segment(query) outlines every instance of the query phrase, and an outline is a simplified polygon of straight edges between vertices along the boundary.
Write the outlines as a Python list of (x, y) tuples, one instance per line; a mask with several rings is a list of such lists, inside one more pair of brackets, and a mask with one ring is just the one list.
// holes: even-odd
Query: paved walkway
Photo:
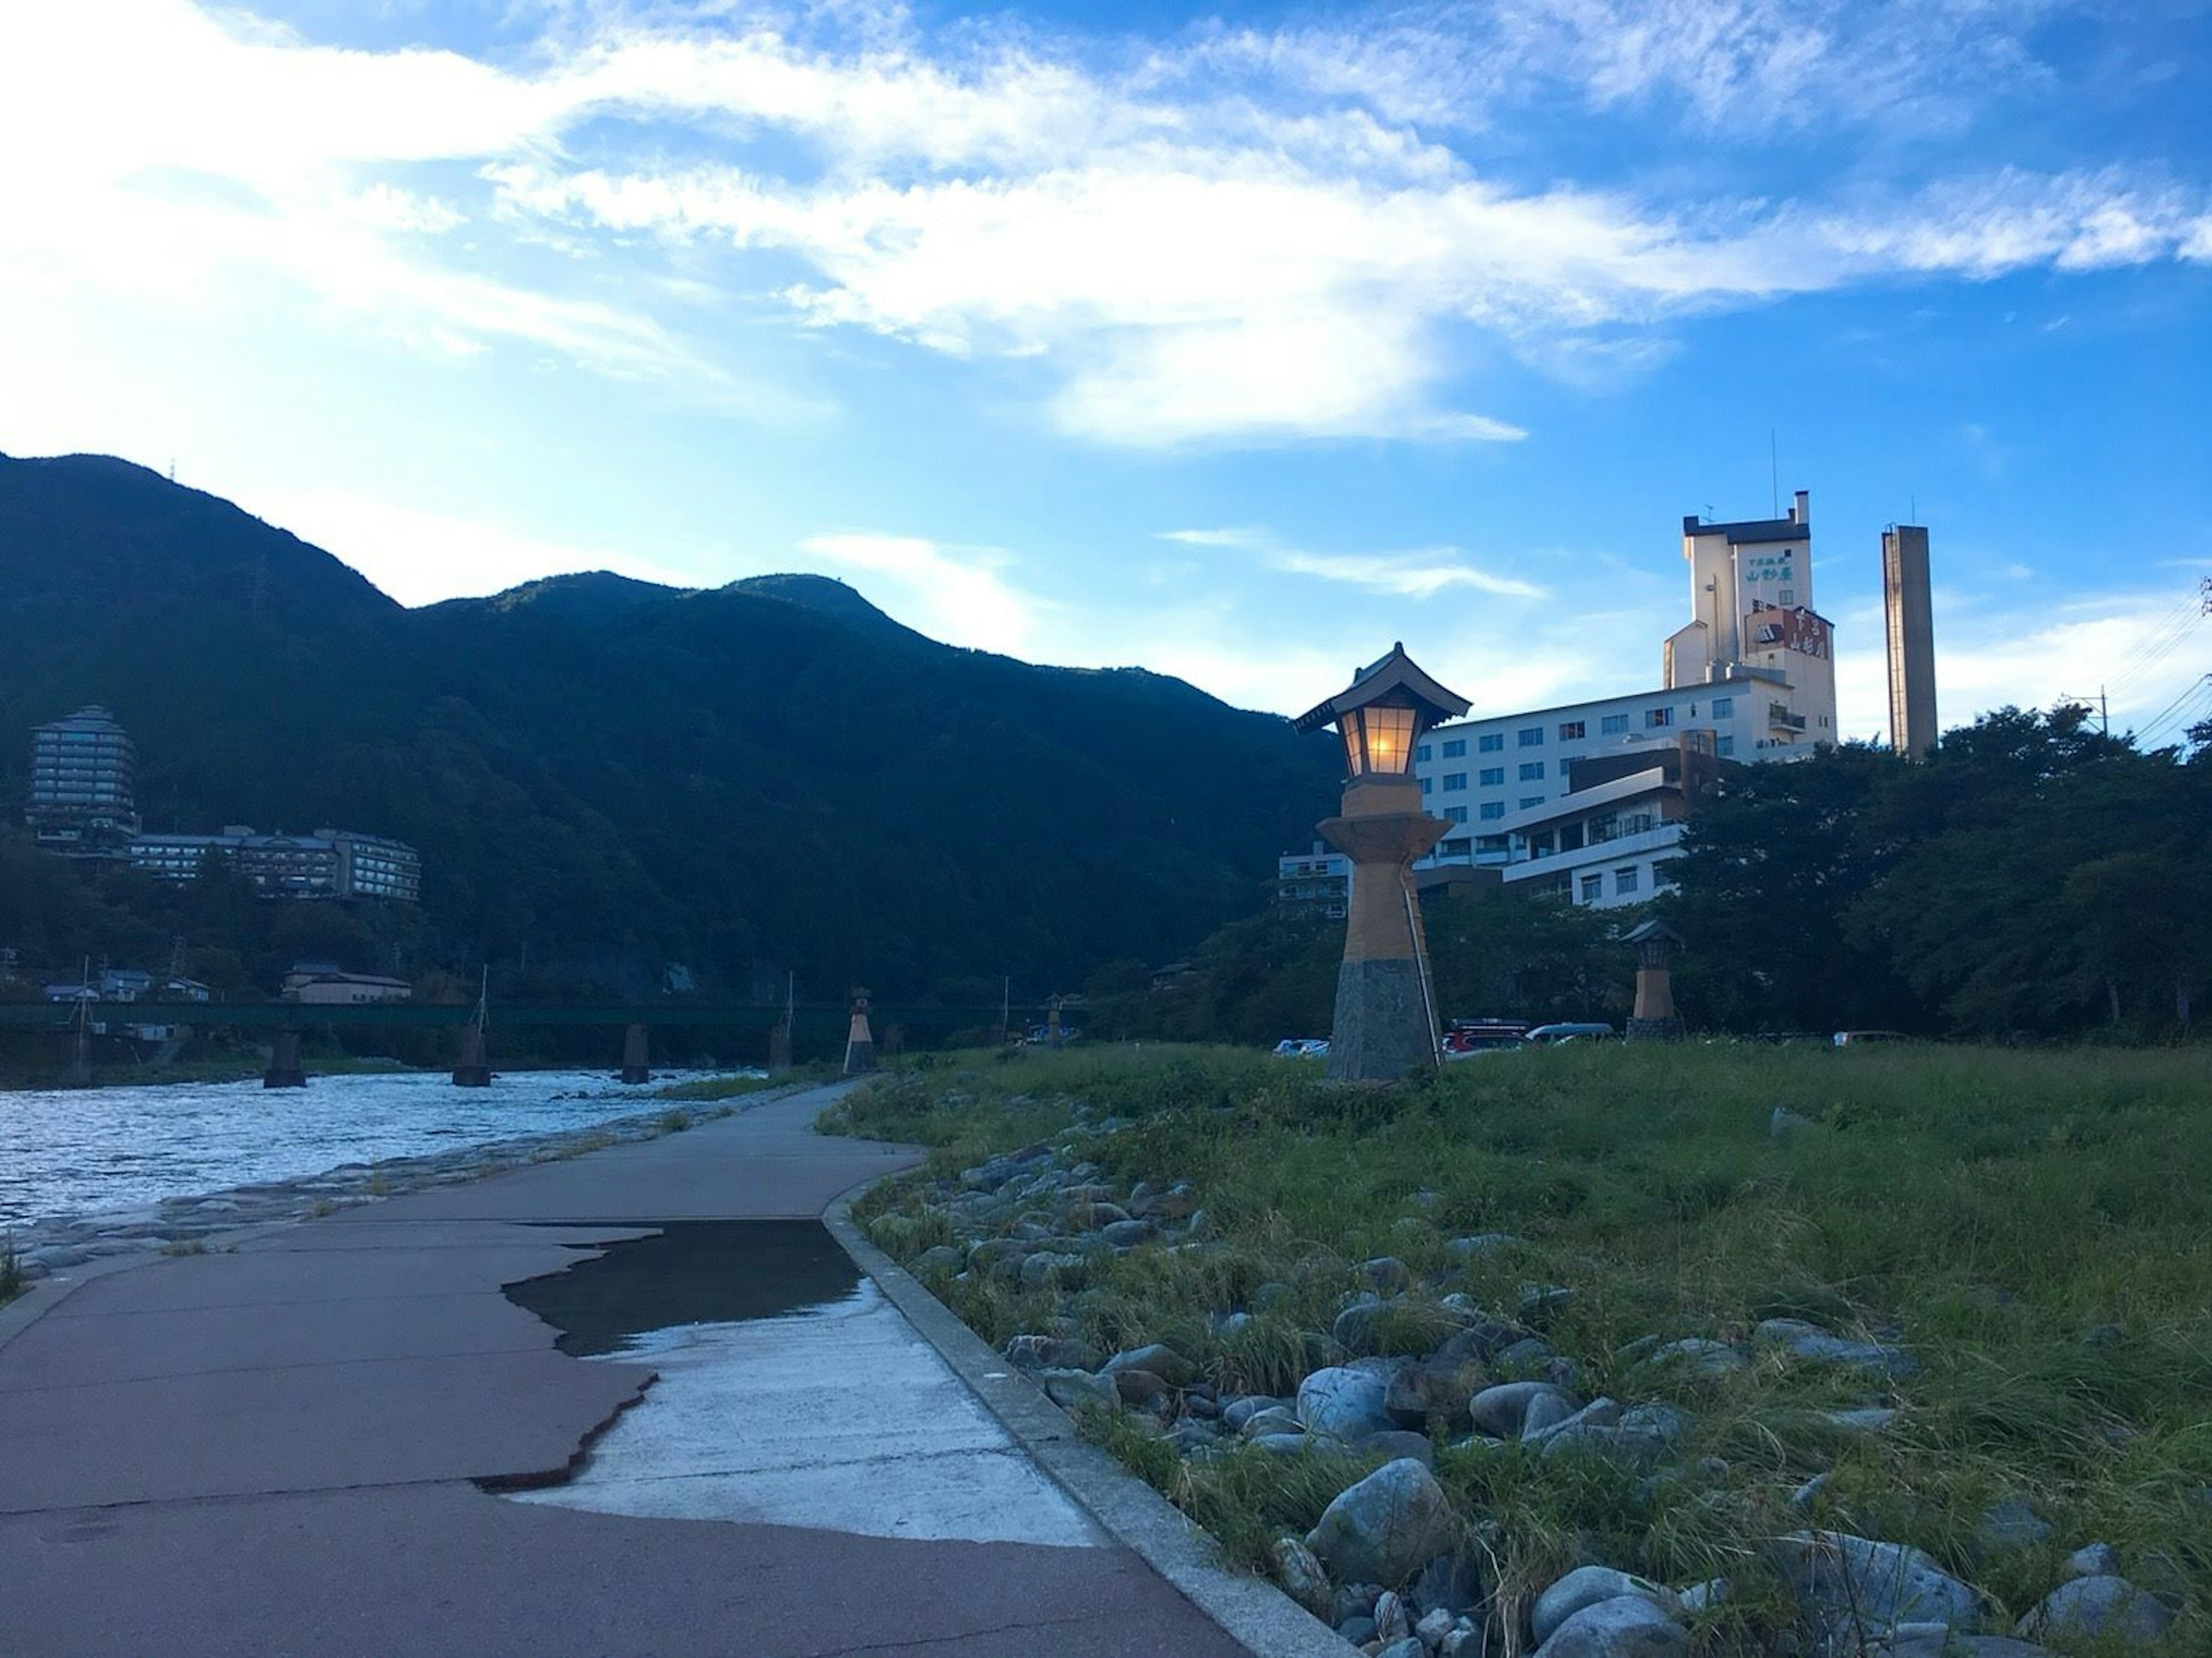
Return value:
[[(887, 1538), (811, 1526), (611, 1515), (490, 1496), (477, 1482), (522, 1485), (566, 1477), (583, 1445), (648, 1385), (649, 1369), (556, 1353), (552, 1329), (504, 1297), (500, 1285), (573, 1265), (578, 1248), (638, 1235), (635, 1224), (673, 1219), (810, 1218), (859, 1181), (915, 1162), (911, 1151), (815, 1136), (807, 1126), (834, 1091), (817, 1090), (673, 1136), (347, 1212), (216, 1254), (161, 1260), (85, 1283), (0, 1348), (0, 1650), (13, 1658), (61, 1655), (724, 1654), (737, 1658), (823, 1658), (842, 1654), (971, 1654), (984, 1658), (1238, 1658), (1240, 1648), (1132, 1554), (1090, 1533), (1084, 1546)], [(878, 1402), (887, 1424), (909, 1406), (896, 1387)], [(1006, 1451), (977, 1439), (979, 1467)]]

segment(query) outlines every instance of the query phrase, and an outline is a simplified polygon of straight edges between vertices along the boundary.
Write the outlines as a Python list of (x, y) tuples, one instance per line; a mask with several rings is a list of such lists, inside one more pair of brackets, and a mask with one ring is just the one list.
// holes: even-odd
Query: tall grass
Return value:
[[(1218, 1242), (1203, 1253), (1140, 1249), (1107, 1263), (1066, 1303), (982, 1281), (939, 1284), (957, 1309), (994, 1342), (1060, 1315), (1106, 1347), (1170, 1339), (1233, 1388), (1287, 1390), (1370, 1256), (1396, 1255), (1428, 1284), (1510, 1314), (1532, 1283), (1571, 1287), (1544, 1333), (1583, 1367), (1585, 1392), (1677, 1401), (1697, 1423), (1680, 1461), (1724, 1460), (1713, 1479), (1649, 1482), (1601, 1467), (1479, 1449), (1441, 1454), (1437, 1473), (1493, 1546), (1508, 1582), (1529, 1583), (1585, 1554), (1674, 1581), (1754, 1568), (1759, 1539), (1812, 1520), (1923, 1547), (2017, 1614), (2051, 1587), (2061, 1555), (2093, 1540), (2112, 1543), (2146, 1587), (2185, 1594), (2194, 1607), (2162, 1649), (2212, 1649), (2212, 1060), (2205, 1052), (1687, 1045), (1494, 1054), (1394, 1088), (1331, 1089), (1310, 1066), (1216, 1050), (1096, 1049), (894, 1077), (847, 1102), (846, 1129), (932, 1145), (934, 1175), (1111, 1114), (1130, 1126), (1079, 1143), (1109, 1182), (1190, 1181)], [(1747, 1338), (1754, 1323), (1777, 1315), (1906, 1345), (1921, 1368), (1893, 1386), (1762, 1353), (1746, 1373), (1705, 1384), (1643, 1375), (1619, 1351), (1643, 1335)], [(1246, 1558), (1287, 1521), (1252, 1488), (1282, 1468), (1237, 1455), (1172, 1473), (1173, 1494)], [(1992, 1553), (1976, 1535), (1990, 1502), (2023, 1497), (2054, 1528), (2047, 1545)], [(1861, 1438), (1823, 1426), (1815, 1412), (1874, 1394), (1900, 1407), (1889, 1430)], [(1462, 1260), (1446, 1243), (1479, 1231), (1525, 1239)], [(1224, 1342), (1212, 1318), (1231, 1309), (1265, 1312)], [(1815, 1473), (1830, 1476), (1809, 1510), (1791, 1507), (1789, 1494)], [(1768, 1127), (1778, 1105), (1811, 1121), (1778, 1141)], [(891, 1190), (872, 1207), (915, 1220), (915, 1199)], [(1757, 1593), (1731, 1625), (1755, 1643)]]

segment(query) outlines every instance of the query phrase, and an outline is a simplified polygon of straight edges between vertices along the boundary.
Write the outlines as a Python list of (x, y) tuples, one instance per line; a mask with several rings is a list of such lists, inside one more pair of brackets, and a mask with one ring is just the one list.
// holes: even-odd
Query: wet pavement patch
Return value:
[(859, 1288), (859, 1269), (828, 1231), (814, 1221), (678, 1221), (656, 1224), (657, 1236), (604, 1245), (604, 1253), (556, 1272), (501, 1286), (506, 1297), (559, 1329), (558, 1351), (579, 1357), (623, 1353), (634, 1348), (641, 1334), (690, 1326), (743, 1322), (774, 1318), (848, 1300)]

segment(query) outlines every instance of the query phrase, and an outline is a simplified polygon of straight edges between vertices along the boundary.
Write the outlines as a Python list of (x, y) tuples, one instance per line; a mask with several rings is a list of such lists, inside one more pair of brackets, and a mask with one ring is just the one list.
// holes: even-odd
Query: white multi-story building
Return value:
[(261, 835), (246, 826), (230, 825), (219, 835), (159, 832), (140, 835), (131, 842), (128, 854), (133, 865), (170, 881), (196, 880), (211, 854), (222, 858), (269, 896), (374, 898), (418, 902), (421, 890), (421, 858), (414, 847), (380, 837), (325, 828), (311, 835)]
[[(1469, 719), (1435, 728), (1415, 750), (1415, 769), (1427, 810), (1455, 825), (1425, 865), (1501, 865), (1509, 888), (1533, 882), (1566, 891), (1579, 904), (1640, 902), (1666, 884), (1665, 863), (1678, 853), (1683, 816), (1695, 793), (1696, 754), (1743, 762), (1796, 759), (1837, 738), (1832, 625), (1814, 610), (1808, 495), (1799, 491), (1785, 519), (1730, 523), (1683, 519), (1682, 550), (1690, 574), (1692, 620), (1664, 641), (1661, 687), (1548, 708)], [(1577, 790), (1571, 768), (1602, 760), (1585, 789)], [(1577, 845), (1560, 843), (1580, 823)]]

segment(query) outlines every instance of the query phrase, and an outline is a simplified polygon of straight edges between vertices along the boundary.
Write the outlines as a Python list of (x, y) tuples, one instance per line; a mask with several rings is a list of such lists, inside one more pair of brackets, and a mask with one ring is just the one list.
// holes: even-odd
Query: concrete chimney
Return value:
[(1790, 513), (1790, 521), (1802, 528), (1809, 527), (1809, 492), (1805, 490), (1795, 491), (1793, 505)]

